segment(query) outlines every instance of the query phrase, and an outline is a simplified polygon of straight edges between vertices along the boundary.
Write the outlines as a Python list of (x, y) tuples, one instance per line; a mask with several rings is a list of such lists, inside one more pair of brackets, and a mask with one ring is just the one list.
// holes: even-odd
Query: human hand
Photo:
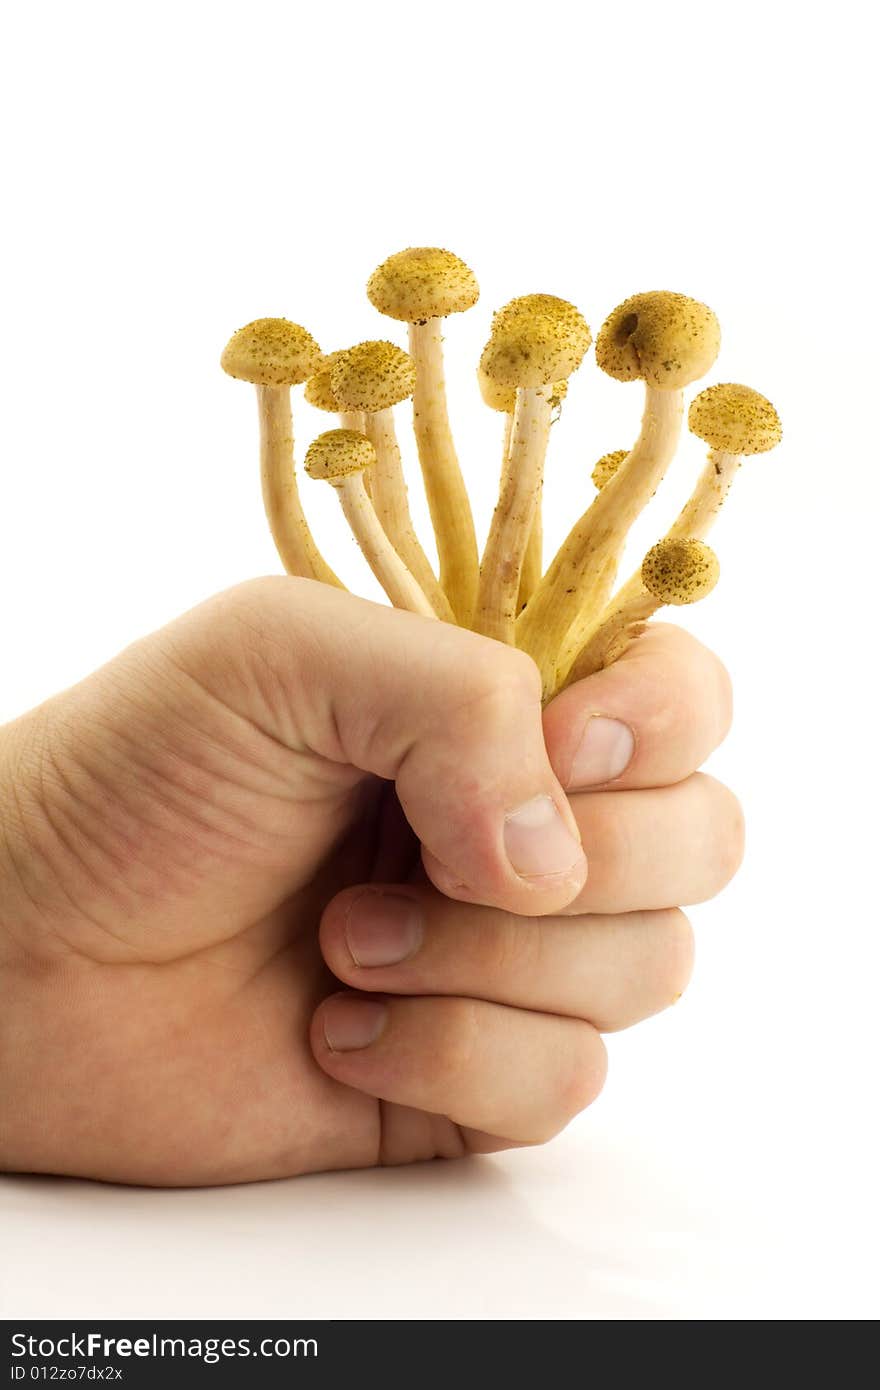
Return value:
[[(495, 1149), (548, 1139), (599, 1092), (605, 1072), (600, 1030), (625, 1026), (674, 1001), (690, 974), (690, 931), (675, 905), (709, 897), (731, 876), (742, 853), (737, 802), (713, 779), (691, 775), (724, 734), (730, 713), (726, 676), (713, 657), (676, 628), (652, 628), (617, 665), (567, 690), (541, 717), (538, 672), (522, 654), (455, 628), (366, 603), (330, 588), (288, 578), (254, 581), (209, 601), (1, 732), (0, 954), (5, 1003), (0, 1025), (0, 1167), (158, 1184), (212, 1184)], [(391, 965), (394, 921), (404, 928), (405, 960)], [(635, 735), (591, 721), (592, 713), (623, 720)], [(585, 727), (594, 753), (577, 760)]]

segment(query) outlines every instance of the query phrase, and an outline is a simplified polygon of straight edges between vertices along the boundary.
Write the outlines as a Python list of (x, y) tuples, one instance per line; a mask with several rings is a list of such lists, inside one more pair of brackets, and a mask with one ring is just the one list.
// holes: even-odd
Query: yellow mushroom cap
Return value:
[(596, 343), (596, 361), (603, 371), (620, 381), (640, 379), (658, 389), (679, 389), (702, 377), (714, 363), (720, 348), (720, 326), (712, 310), (700, 302), (678, 293), (655, 291), (632, 296), (612, 311), (600, 329)]
[(372, 273), (367, 285), (367, 296), (378, 311), (399, 321), (415, 323), (464, 311), (473, 306), (479, 298), (479, 287), (475, 276), (465, 262), (449, 250), (433, 247), (407, 248), (390, 256)]
[(320, 370), (306, 380), (304, 391), (304, 398), (310, 405), (324, 411), (333, 413), (338, 411), (339, 407), (330, 385), (332, 369), (342, 355), (342, 351), (336, 351), (324, 357)]
[(337, 403), (336, 409), (377, 412), (390, 407), (412, 395), (416, 378), (415, 364), (408, 354), (391, 342), (380, 340), (369, 340), (341, 352), (331, 371), (330, 388)]
[(596, 488), (600, 491), (614, 475), (622, 463), (627, 458), (629, 450), (622, 449), (605, 454), (599, 459), (594, 466), (591, 476), (592, 481)]
[(497, 384), (511, 388), (535, 388), (567, 379), (579, 366), (592, 341), (589, 327), (576, 306), (554, 296), (537, 294), (516, 298), (494, 315), (490, 339), (483, 352), (480, 364), (481, 371)]
[(305, 456), (305, 470), (311, 478), (337, 483), (343, 479), (373, 466), (376, 461), (376, 452), (370, 441), (362, 434), (354, 430), (338, 429), (322, 433), (310, 445)]
[(770, 450), (781, 441), (782, 429), (778, 414), (769, 400), (753, 389), (740, 384), (726, 383), (712, 386), (699, 394), (691, 404), (688, 416), (689, 429), (715, 449), (737, 455), (749, 455)]
[(644, 558), (641, 569), (641, 579), (646, 589), (662, 603), (680, 606), (696, 602), (710, 593), (718, 581), (720, 570), (718, 559), (713, 550), (703, 542), (695, 539), (670, 540), (665, 538), (655, 545)]
[(228, 342), (221, 357), (221, 366), (226, 373), (235, 378), (245, 380), (257, 385), (292, 386), (304, 381), (318, 369), (322, 361), (322, 353), (315, 339), (301, 326), (283, 318), (265, 318), (253, 321), (237, 331)]
[[(510, 414), (514, 413), (516, 402), (516, 388), (500, 385), (487, 375), (479, 366), (477, 372), (479, 386), (484, 403), (494, 410)], [(551, 404), (558, 405), (566, 398), (569, 384), (564, 379), (552, 384)]]

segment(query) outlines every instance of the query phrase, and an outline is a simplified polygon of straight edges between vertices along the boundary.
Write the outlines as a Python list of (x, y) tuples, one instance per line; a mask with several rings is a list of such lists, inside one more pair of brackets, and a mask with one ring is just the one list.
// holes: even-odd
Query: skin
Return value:
[[(547, 1140), (598, 1095), (606, 1073), (601, 1031), (628, 1026), (672, 1003), (691, 972), (691, 930), (676, 906), (714, 895), (735, 871), (742, 848), (741, 814), (729, 791), (694, 771), (725, 734), (731, 712), (728, 681), (716, 658), (676, 628), (652, 627), (617, 665), (567, 690), (541, 714), (538, 671), (523, 654), (451, 626), (378, 606), (303, 579), (256, 580), (217, 597), (128, 649), (96, 674), (0, 731), (0, 1168), (161, 1185), (215, 1184), (494, 1150)], [(634, 733), (634, 755), (615, 782), (573, 786), (577, 749), (590, 715), (622, 719)], [(560, 808), (559, 834), (523, 875), (509, 861), (509, 812), (539, 795)], [(424, 917), (421, 944), (400, 965), (368, 965), (387, 940), (389, 920), (416, 906)], [(326, 1040), (374, 1013), (378, 1001), (384, 1026), (368, 1047), (333, 1051)], [(576, 825), (589, 859), (568, 839)]]

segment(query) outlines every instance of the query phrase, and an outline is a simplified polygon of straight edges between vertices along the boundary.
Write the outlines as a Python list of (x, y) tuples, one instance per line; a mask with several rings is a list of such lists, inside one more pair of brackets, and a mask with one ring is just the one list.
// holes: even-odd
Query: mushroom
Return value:
[[(670, 542), (691, 539), (703, 540), (710, 530), (726, 497), (743, 456), (769, 451), (779, 443), (782, 433), (779, 417), (770, 400), (751, 388), (737, 384), (721, 384), (707, 388), (691, 402), (688, 418), (689, 430), (711, 445), (707, 463), (690, 497), (664, 538)], [(610, 621), (615, 610), (627, 607), (643, 591), (641, 572), (636, 572), (624, 584), (585, 633), (580, 651), (567, 660), (564, 652), (559, 665), (559, 681), (566, 684), (587, 672), (591, 659), (588, 654), (598, 631)]]
[(278, 553), (288, 573), (344, 587), (318, 551), (301, 504), (295, 477), (290, 387), (307, 379), (319, 365), (323, 357), (316, 341), (304, 328), (283, 318), (266, 318), (253, 321), (235, 333), (221, 355), (221, 366), (228, 375), (255, 384), (258, 398), (262, 492), (265, 510)]
[(597, 491), (601, 490), (614, 475), (622, 463), (628, 456), (628, 450), (623, 449), (604, 454), (595, 464), (591, 475), (591, 479)]
[(311, 443), (306, 454), (305, 468), (310, 477), (329, 481), (336, 490), (347, 521), (372, 571), (395, 606), (431, 618), (437, 617), (424, 593), (392, 545), (380, 523), (364, 485), (364, 471), (376, 466), (375, 448), (362, 433), (345, 429), (324, 432)]
[(451, 606), (416, 535), (409, 509), (407, 491), (391, 407), (412, 395), (416, 377), (415, 365), (407, 353), (388, 341), (369, 340), (341, 352), (331, 371), (330, 386), (333, 396), (343, 411), (364, 411), (364, 431), (375, 448), (377, 462), (371, 469), (371, 493), (377, 516), (387, 536), (429, 600), (437, 615), (453, 623), (455, 619)]
[(476, 599), (479, 566), (477, 544), (471, 507), (454, 446), (447, 410), (442, 343), (442, 320), (451, 314), (466, 311), (478, 301), (479, 289), (474, 273), (459, 257), (441, 247), (408, 248), (387, 258), (372, 274), (367, 285), (367, 296), (378, 311), (408, 325), (409, 350), (416, 367), (413, 407), (414, 430), (439, 556), (441, 585), (460, 624), (469, 626)]
[[(535, 512), (523, 562), (517, 601), (517, 612), (521, 611), (540, 581), (543, 571), (542, 487), (536, 500)], [(516, 388), (499, 386), (479, 367), (477, 373), (480, 390), (484, 401), (491, 409), (505, 413), (502, 459), (509, 455), (516, 401)], [(553, 410), (557, 409), (567, 394), (568, 384), (564, 379), (553, 384), (550, 403)]]
[(720, 346), (720, 330), (714, 313), (704, 304), (673, 292), (653, 292), (633, 296), (615, 309), (602, 326), (596, 342), (597, 365), (620, 381), (644, 380), (645, 404), (639, 437), (629, 453), (563, 542), (539, 587), (517, 622), (517, 644), (532, 654), (541, 671), (545, 694), (556, 688), (557, 666), (579, 650), (591, 621), (607, 600), (630, 526), (655, 491), (673, 455), (680, 434), (684, 386), (703, 375), (715, 359)]
[(616, 661), (631, 641), (643, 631), (646, 621), (663, 605), (686, 605), (702, 599), (715, 587), (719, 576), (719, 564), (714, 551), (700, 539), (666, 537), (655, 545), (645, 556), (639, 573), (611, 603), (580, 654), (568, 678), (563, 677), (558, 685), (560, 689), (571, 681), (588, 676)]
[(338, 413), (341, 427), (363, 433), (364, 424), (363, 411), (349, 411), (341, 410), (332, 391), (330, 383), (332, 370), (342, 354), (340, 350), (325, 356), (319, 370), (307, 379), (304, 389), (304, 397), (307, 403), (318, 409), (328, 413)]
[(474, 627), (485, 635), (513, 645), (520, 579), (540, 495), (554, 399), (554, 383), (569, 377), (579, 366), (592, 340), (588, 325), (574, 305), (550, 295), (527, 295), (514, 300), (497, 313), (480, 364), (483, 374), (499, 387), (516, 390), (516, 404), (509, 450), (503, 462), (500, 490), (482, 560)]

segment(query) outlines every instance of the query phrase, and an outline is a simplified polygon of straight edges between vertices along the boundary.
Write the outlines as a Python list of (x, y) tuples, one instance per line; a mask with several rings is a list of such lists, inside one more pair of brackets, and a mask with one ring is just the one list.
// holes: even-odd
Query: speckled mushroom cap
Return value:
[(603, 455), (595, 464), (591, 475), (591, 479), (595, 487), (600, 491), (615, 474), (628, 455), (629, 450), (621, 449)]
[(714, 313), (705, 304), (680, 294), (666, 290), (633, 295), (612, 311), (600, 329), (596, 343), (596, 361), (603, 371), (621, 382), (639, 379), (658, 389), (680, 389), (703, 376), (714, 363), (720, 348), (720, 326)]
[(375, 464), (376, 454), (374, 447), (366, 437), (357, 431), (341, 429), (321, 433), (310, 445), (305, 456), (305, 470), (312, 478), (336, 483)]
[(367, 296), (378, 311), (399, 321), (417, 323), (467, 310), (479, 299), (479, 288), (475, 275), (463, 260), (448, 250), (434, 247), (407, 248), (390, 256), (372, 273), (367, 285)]
[(718, 559), (713, 550), (703, 542), (695, 539), (664, 539), (655, 545), (644, 558), (641, 569), (642, 582), (651, 594), (665, 604), (680, 606), (695, 602), (706, 596), (716, 586), (720, 571)]
[(589, 326), (575, 306), (554, 296), (538, 294), (516, 298), (495, 314), (490, 337), (481, 357), (480, 370), (499, 386), (534, 388), (567, 379), (579, 366), (592, 341)]
[(266, 318), (253, 321), (237, 331), (228, 342), (221, 356), (221, 367), (232, 377), (265, 386), (293, 386), (307, 379), (317, 370), (322, 361), (322, 353), (315, 339), (302, 326), (282, 318)]
[(330, 389), (337, 403), (336, 409), (376, 412), (386, 409), (411, 396), (415, 386), (416, 370), (412, 358), (393, 343), (382, 340), (369, 340), (341, 352), (330, 373)]
[(715, 449), (738, 455), (748, 455), (769, 451), (781, 441), (782, 429), (778, 414), (769, 400), (755, 390), (740, 384), (726, 383), (712, 386), (699, 394), (690, 405), (688, 416), (689, 429)]
[[(516, 400), (516, 387), (501, 386), (489, 377), (479, 366), (477, 372), (479, 386), (484, 403), (494, 410), (510, 414), (515, 410)], [(568, 392), (568, 383), (563, 379), (552, 385), (552, 404), (561, 404)]]
[(304, 391), (304, 398), (311, 405), (321, 410), (333, 413), (337, 412), (340, 408), (332, 391), (330, 383), (332, 369), (342, 355), (342, 351), (336, 351), (324, 357), (320, 369), (306, 381)]

